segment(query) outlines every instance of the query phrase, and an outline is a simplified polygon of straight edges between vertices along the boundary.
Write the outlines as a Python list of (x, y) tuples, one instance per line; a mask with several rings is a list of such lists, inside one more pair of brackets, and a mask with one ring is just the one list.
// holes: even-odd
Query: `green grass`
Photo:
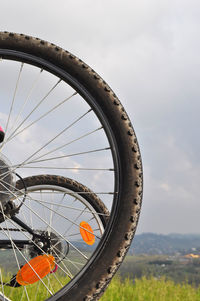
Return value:
[(100, 300), (103, 301), (200, 301), (200, 288), (195, 288), (188, 284), (176, 284), (170, 280), (166, 280), (164, 277), (158, 280), (152, 277), (148, 279), (145, 277), (138, 279), (134, 281), (127, 278), (122, 282), (119, 278), (115, 277), (117, 278), (113, 279), (110, 285)]
[[(58, 273), (56, 274), (58, 275), (50, 274), (44, 278), (43, 279), (43, 283), (39, 281), (31, 285), (23, 286), (14, 288), (8, 286), (4, 286), (4, 294), (10, 299), (14, 301), (28, 301), (26, 300), (35, 301), (42, 301), (47, 299), (51, 296), (47, 289), (44, 286), (44, 284), (48, 287), (51, 292), (55, 293), (58, 291), (65, 285), (69, 282), (69, 278), (63, 276)], [(11, 278), (12, 274), (5, 274), (3, 271), (3, 277), (5, 282), (9, 282)], [(2, 293), (1, 284), (0, 286), (0, 290)]]
[[(153, 277), (147, 278), (143, 277), (134, 281), (128, 278), (126, 278), (123, 282), (117, 275), (112, 281), (105, 293), (101, 298), (100, 301), (200, 301), (200, 288), (196, 288), (186, 283), (184, 284), (176, 284), (171, 280), (166, 280), (165, 278), (157, 279)], [(30, 300), (38, 301), (45, 300), (50, 296), (42, 284), (39, 282), (33, 285), (29, 285), (26, 287), (28, 296)], [(5, 287), (4, 293), (12, 300), (27, 300), (26, 292), (23, 287), (19, 288), (13, 288)], [(52, 287), (51, 287), (55, 292), (60, 288), (58, 283), (52, 275), (50, 275)], [(64, 284), (66, 277), (59, 276), (60, 281)], [(48, 279), (44, 279), (44, 281), (48, 286)]]

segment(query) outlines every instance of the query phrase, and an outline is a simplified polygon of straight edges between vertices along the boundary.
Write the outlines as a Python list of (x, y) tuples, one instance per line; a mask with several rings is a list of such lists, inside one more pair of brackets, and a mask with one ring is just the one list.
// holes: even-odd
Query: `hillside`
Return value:
[(140, 254), (167, 254), (172, 255), (177, 253), (184, 254), (192, 252), (194, 253), (200, 251), (200, 234), (169, 234), (167, 235), (151, 233), (145, 233), (136, 235), (130, 249), (129, 253)]

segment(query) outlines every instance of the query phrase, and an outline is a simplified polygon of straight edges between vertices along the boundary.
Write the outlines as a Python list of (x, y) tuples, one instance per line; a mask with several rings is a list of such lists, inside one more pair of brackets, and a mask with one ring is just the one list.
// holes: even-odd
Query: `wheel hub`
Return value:
[(32, 258), (43, 253), (44, 252), (48, 254), (52, 254), (54, 257), (57, 263), (63, 260), (67, 255), (69, 251), (69, 244), (64, 240), (53, 232), (49, 233), (46, 231), (38, 231), (38, 235), (36, 235), (33, 239), (33, 240), (35, 244), (33, 246), (29, 247), (29, 253), (31, 257)]

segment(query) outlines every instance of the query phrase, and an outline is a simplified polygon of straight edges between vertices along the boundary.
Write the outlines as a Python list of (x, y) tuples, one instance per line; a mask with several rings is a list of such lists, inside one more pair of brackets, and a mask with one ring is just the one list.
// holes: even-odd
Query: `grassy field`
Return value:
[[(119, 270), (116, 276), (111, 283), (105, 293), (101, 298), (101, 301), (144, 301), (196, 301), (200, 301), (200, 259), (195, 259), (187, 260), (181, 257), (171, 257), (167, 255), (149, 255), (151, 256), (142, 255), (132, 256), (128, 255)], [(47, 289), (45, 289), (43, 284), (40, 281), (32, 285), (28, 285), (25, 287), (16, 288), (4, 287), (4, 292), (11, 300), (22, 301), (28, 300), (33, 301), (42, 301), (47, 299), (50, 295)], [(70, 279), (66, 277), (59, 269), (55, 274), (51, 274), (45, 277), (43, 280), (46, 286), (54, 293), (58, 291), (61, 287), (69, 282)], [(15, 274), (17, 270), (12, 270), (13, 264), (12, 257), (6, 253), (7, 256), (1, 261), (3, 282), (9, 282), (13, 274)], [(72, 257), (73, 261), (80, 261), (80, 258)], [(66, 264), (73, 273), (72, 268), (67, 261)], [(0, 290), (2, 289), (0, 284)]]
[[(188, 284), (176, 284), (172, 281), (164, 278), (158, 279), (152, 277), (148, 279), (144, 277), (140, 279), (136, 279), (134, 282), (128, 278), (123, 281), (121, 281), (119, 277), (115, 277), (112, 281), (104, 295), (101, 297), (100, 301), (200, 301), (200, 288), (195, 288)], [(4, 292), (8, 296), (13, 300), (27, 300), (26, 293), (28, 295), (30, 300), (40, 301), (46, 299), (50, 296), (44, 289), (43, 285), (38, 283), (36, 284), (27, 286), (27, 293), (24, 290), (22, 287), (13, 289), (6, 287)], [(45, 280), (46, 284), (48, 284), (48, 280)], [(54, 288), (56, 291), (56, 284)], [(60, 278), (61, 281), (65, 280)]]
[(123, 281), (116, 277), (111, 283), (107, 290), (100, 300), (103, 301), (200, 301), (200, 288), (195, 288), (188, 284), (175, 284), (173, 281), (162, 278), (158, 280), (152, 277), (148, 279), (144, 277), (140, 279), (136, 279), (134, 282), (128, 278)]

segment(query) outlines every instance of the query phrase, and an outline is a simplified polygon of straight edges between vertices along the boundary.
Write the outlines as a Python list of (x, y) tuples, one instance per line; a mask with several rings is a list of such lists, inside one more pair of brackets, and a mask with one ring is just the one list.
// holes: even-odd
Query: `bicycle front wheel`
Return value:
[[(107, 84), (90, 67), (70, 53), (54, 45), (36, 38), (12, 33), (0, 33), (0, 80), (1, 102), (0, 124), (5, 130), (5, 139), (1, 146), (1, 152), (11, 161), (10, 165), (2, 156), (1, 161), (11, 173), (17, 172), (21, 177), (34, 176), (38, 174), (52, 173), (71, 178), (87, 186), (99, 196), (110, 212), (108, 224), (104, 233), (91, 256), (77, 275), (55, 293), (49, 300), (94, 300), (98, 299), (122, 261), (129, 247), (135, 231), (140, 210), (142, 194), (142, 168), (140, 152), (135, 134), (130, 121), (121, 103)], [(4, 177), (1, 172), (1, 183), (8, 190)]]

